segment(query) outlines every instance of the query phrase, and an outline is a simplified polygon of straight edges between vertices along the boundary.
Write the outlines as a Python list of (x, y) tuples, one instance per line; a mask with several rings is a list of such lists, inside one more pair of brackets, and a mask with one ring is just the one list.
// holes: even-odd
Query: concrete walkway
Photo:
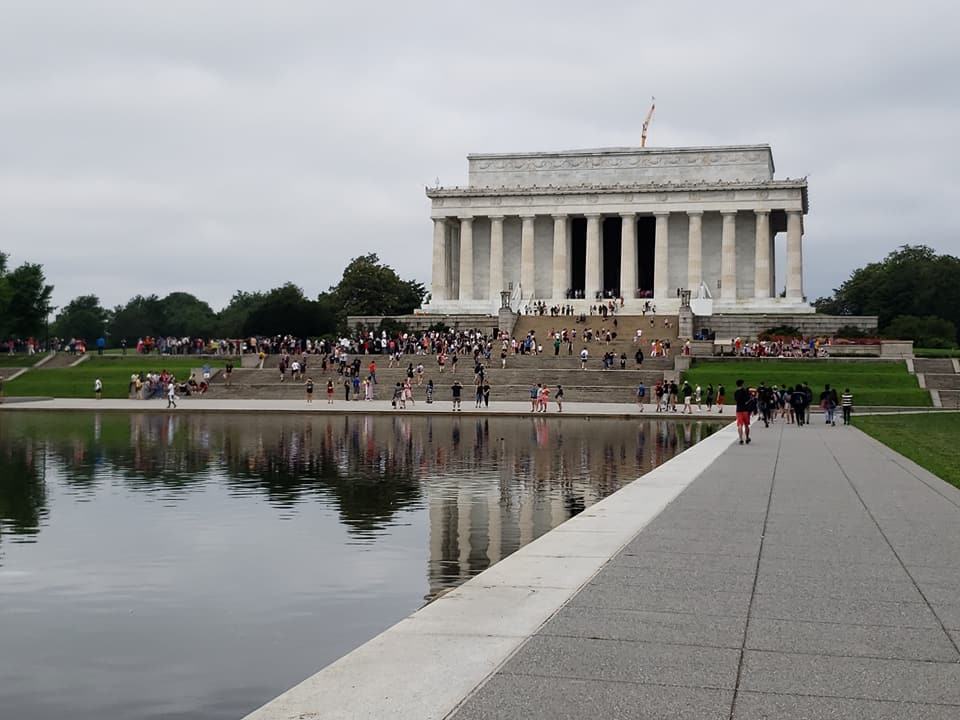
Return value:
[(753, 444), (732, 446), (634, 539), (449, 717), (459, 720), (487, 718), (730, 718), (743, 719), (957, 719), (960, 707), (960, 492), (853, 428), (816, 425), (801, 429), (791, 426), (755, 427)]

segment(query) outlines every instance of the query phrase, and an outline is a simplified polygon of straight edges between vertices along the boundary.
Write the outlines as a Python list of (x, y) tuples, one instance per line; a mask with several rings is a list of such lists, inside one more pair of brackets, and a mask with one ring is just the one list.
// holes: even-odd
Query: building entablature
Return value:
[(643, 183), (633, 184), (527, 187), (478, 187), (426, 188), (426, 194), (432, 201), (432, 218), (459, 215), (482, 215), (559, 214), (578, 215), (592, 213), (603, 214), (633, 212), (640, 214), (654, 214), (660, 212), (699, 212), (747, 210), (761, 211), (798, 210), (808, 213), (807, 183), (806, 178), (756, 182)]

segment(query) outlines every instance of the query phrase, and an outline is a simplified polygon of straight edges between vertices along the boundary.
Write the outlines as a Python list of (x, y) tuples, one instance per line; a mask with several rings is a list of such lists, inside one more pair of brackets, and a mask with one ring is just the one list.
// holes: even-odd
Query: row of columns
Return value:
[[(770, 210), (755, 210), (754, 298), (772, 297), (771, 279)], [(736, 210), (722, 211), (720, 299), (737, 300)], [(802, 211), (790, 209), (787, 213), (787, 252), (786, 295), (788, 299), (802, 300)], [(672, 298), (669, 276), (669, 212), (655, 212), (654, 299)], [(602, 289), (601, 264), (601, 214), (586, 214), (586, 238), (585, 297), (592, 298)], [(568, 215), (554, 215), (552, 278), (553, 298), (562, 298), (569, 286)], [(638, 273), (636, 245), (636, 213), (621, 213), (621, 269), (620, 286), (625, 292), (635, 287)], [(473, 217), (460, 217), (459, 298), (471, 301), (474, 297), (473, 246)], [(695, 291), (703, 280), (702, 251), (702, 211), (689, 211), (688, 219), (687, 287)], [(447, 218), (434, 218), (433, 267), (433, 296), (435, 300), (449, 300), (446, 280), (447, 254)], [(504, 288), (503, 269), (503, 216), (490, 216), (490, 264), (488, 298), (497, 299)], [(533, 289), (535, 278), (534, 233), (534, 215), (521, 215), (521, 237), (520, 282), (525, 296)]]

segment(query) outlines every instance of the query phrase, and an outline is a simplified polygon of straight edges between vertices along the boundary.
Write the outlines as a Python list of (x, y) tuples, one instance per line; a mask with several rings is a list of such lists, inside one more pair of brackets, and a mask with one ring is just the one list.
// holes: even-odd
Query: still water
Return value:
[(375, 416), (100, 415), (3, 412), (0, 421), (0, 716), (19, 719), (238, 718), (420, 607), (438, 593), (461, 583), (719, 428), (710, 422)]

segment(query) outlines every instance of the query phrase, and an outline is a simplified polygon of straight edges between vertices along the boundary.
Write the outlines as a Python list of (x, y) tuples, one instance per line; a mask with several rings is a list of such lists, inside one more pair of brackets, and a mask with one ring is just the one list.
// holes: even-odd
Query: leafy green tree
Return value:
[[(939, 255), (929, 247), (905, 245), (888, 255), (885, 259), (854, 271), (849, 279), (836, 289), (832, 297), (818, 299), (814, 304), (818, 312), (842, 315), (877, 315), (882, 334), (897, 316), (936, 317), (951, 322), (955, 328), (960, 327), (960, 258), (948, 255)], [(958, 340), (955, 329), (953, 340)]]
[(54, 327), (55, 334), (63, 338), (78, 338), (85, 339), (91, 347), (99, 337), (105, 337), (110, 317), (109, 311), (103, 308), (98, 297), (92, 294), (77, 297), (65, 306), (57, 316)]
[(954, 348), (957, 344), (955, 340), (957, 333), (957, 328), (953, 323), (940, 317), (932, 316), (919, 317), (908, 315), (902, 315), (896, 317), (888, 324), (883, 333), (884, 337), (896, 339), (913, 340), (916, 347), (931, 348)]
[(390, 266), (381, 263), (375, 252), (353, 259), (344, 270), (342, 278), (336, 286), (330, 288), (329, 299), (343, 321), (347, 315), (394, 315), (411, 313), (414, 309), (420, 306), (427, 292), (421, 282), (402, 280)]
[(0, 336), (12, 335), (22, 337), (39, 336), (45, 325), (50, 309), (50, 299), (54, 286), (46, 284), (42, 266), (38, 264), (25, 263), (12, 271), (7, 271), (8, 256), (0, 252)]
[(215, 336), (223, 338), (239, 338), (245, 334), (245, 325), (251, 313), (265, 302), (266, 296), (263, 292), (247, 292), (238, 290), (234, 294), (227, 306), (217, 314), (215, 326)]
[(118, 345), (124, 338), (131, 347), (141, 338), (148, 336), (158, 336), (162, 330), (164, 321), (163, 307), (159, 298), (155, 295), (144, 296), (136, 295), (123, 306), (116, 306), (112, 312), (113, 317), (110, 329), (111, 344)]
[(260, 335), (290, 334), (300, 337), (311, 337), (331, 334), (336, 328), (336, 316), (329, 310), (329, 306), (321, 301), (312, 301), (306, 298), (301, 288), (290, 282), (268, 292), (263, 301), (250, 312), (244, 324), (243, 336)]
[(215, 327), (216, 317), (211, 307), (205, 302), (186, 292), (175, 292), (169, 294), (160, 301), (161, 312), (163, 320), (160, 330), (161, 334), (177, 337), (208, 338), (212, 336)]

